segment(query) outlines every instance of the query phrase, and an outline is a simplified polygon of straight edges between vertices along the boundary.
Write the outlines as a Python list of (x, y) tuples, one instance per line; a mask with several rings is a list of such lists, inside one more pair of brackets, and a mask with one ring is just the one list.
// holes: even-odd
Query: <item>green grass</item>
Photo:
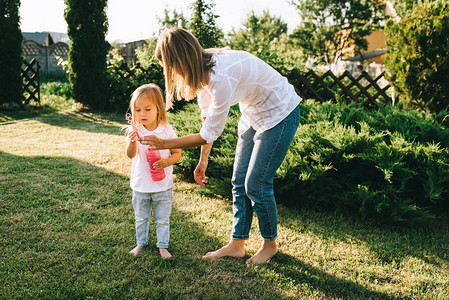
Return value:
[[(322, 299), (449, 299), (449, 221), (447, 216), (426, 225), (386, 226), (334, 213), (322, 213), (279, 206), (279, 235), (280, 253), (263, 266), (245, 265), (245, 259), (202, 259), (202, 255), (225, 244), (229, 240), (232, 218), (231, 199), (201, 194), (199, 187), (175, 178), (174, 206), (171, 221), (171, 260), (161, 260), (155, 245), (155, 224), (150, 225), (150, 245), (136, 259), (127, 252), (135, 246), (134, 219), (129, 186), (130, 161), (124, 154), (125, 140), (121, 127), (126, 123), (122, 115), (104, 115), (70, 110), (72, 103), (63, 109), (59, 107), (38, 112), (21, 120), (15, 117), (0, 125), (0, 298), (26, 298), (177, 299), (291, 299), (295, 298)], [(261, 241), (255, 219), (247, 249), (246, 258), (255, 253)]]

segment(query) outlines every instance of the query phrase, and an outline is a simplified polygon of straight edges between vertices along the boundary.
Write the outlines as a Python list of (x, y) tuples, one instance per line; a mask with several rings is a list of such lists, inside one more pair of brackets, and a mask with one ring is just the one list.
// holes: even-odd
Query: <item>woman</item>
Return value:
[(273, 182), (276, 171), (282, 162), (292, 141), (299, 124), (299, 110), (298, 105), (301, 100), (287, 80), (262, 60), (246, 52), (221, 49), (204, 50), (194, 36), (186, 30), (179, 28), (172, 28), (160, 36), (154, 54), (163, 66), (166, 86), (166, 95), (167, 107), (171, 107), (174, 96), (189, 100), (197, 96), (204, 122), (199, 133), (171, 139), (161, 139), (155, 136), (148, 136), (141, 139), (143, 144), (149, 145), (154, 149), (188, 148), (202, 146), (200, 160), (194, 172), (195, 181), (203, 186), (207, 179), (205, 175), (212, 143), (218, 138), (223, 131), (230, 106), (238, 103), (242, 114), (238, 127), (238, 138), (232, 179), (233, 189), (233, 223), (231, 239), (227, 245), (215, 251), (207, 253), (204, 257), (209, 258), (230, 256), (242, 258), (245, 254), (245, 242), (248, 238), (254, 209), (258, 217), (259, 226), (263, 242), (257, 253), (247, 260), (247, 263), (263, 264), (277, 253), (277, 211), (273, 188)]

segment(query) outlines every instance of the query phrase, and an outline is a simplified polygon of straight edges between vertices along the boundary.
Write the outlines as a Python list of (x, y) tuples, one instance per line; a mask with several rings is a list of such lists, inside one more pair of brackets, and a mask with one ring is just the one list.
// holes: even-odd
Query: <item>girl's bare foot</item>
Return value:
[(245, 253), (244, 249), (245, 241), (246, 240), (234, 240), (234, 239), (229, 242), (229, 244), (217, 250), (212, 252), (208, 252), (207, 254), (202, 257), (205, 258), (210, 258), (229, 257), (234, 257), (239, 258), (244, 257)]
[(159, 248), (159, 251), (162, 258), (167, 259), (172, 257), (172, 256), (168, 250), (167, 248)]
[(246, 263), (253, 264), (263, 264), (269, 260), (278, 252), (278, 248), (276, 242), (277, 241), (264, 241), (258, 252), (246, 261)]
[(145, 246), (139, 245), (137, 246), (128, 253), (130, 253), (134, 255), (134, 256), (138, 256), (138, 255), (140, 252), (144, 247)]

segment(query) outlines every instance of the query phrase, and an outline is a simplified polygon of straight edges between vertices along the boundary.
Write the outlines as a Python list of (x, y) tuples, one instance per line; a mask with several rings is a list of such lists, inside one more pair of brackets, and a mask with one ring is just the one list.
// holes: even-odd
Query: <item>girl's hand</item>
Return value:
[(142, 137), (140, 139), (141, 144), (146, 145), (148, 145), (150, 149), (154, 150), (161, 149), (166, 149), (163, 147), (164, 141), (164, 140), (154, 135), (150, 135)]
[(207, 182), (208, 177), (206, 177), (205, 172), (207, 168), (207, 162), (205, 163), (200, 162), (197, 166), (194, 171), (194, 178), (197, 184), (201, 186), (203, 186), (208, 183)]
[(154, 163), (153, 165), (156, 170), (162, 169), (168, 167), (170, 165), (167, 159), (162, 159), (161, 157), (161, 159)]
[(132, 132), (131, 130), (128, 134), (128, 137), (129, 141), (133, 143), (137, 141), (138, 140), (137, 137), (137, 133), (134, 129)]

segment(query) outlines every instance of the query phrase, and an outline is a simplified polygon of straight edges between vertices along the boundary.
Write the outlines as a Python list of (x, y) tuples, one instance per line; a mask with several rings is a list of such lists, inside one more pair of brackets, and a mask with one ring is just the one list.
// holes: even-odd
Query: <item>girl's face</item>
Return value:
[(152, 131), (156, 129), (158, 125), (157, 121), (158, 111), (157, 107), (151, 99), (147, 97), (139, 97), (135, 102), (135, 116), (136, 120), (142, 124), (147, 130)]

